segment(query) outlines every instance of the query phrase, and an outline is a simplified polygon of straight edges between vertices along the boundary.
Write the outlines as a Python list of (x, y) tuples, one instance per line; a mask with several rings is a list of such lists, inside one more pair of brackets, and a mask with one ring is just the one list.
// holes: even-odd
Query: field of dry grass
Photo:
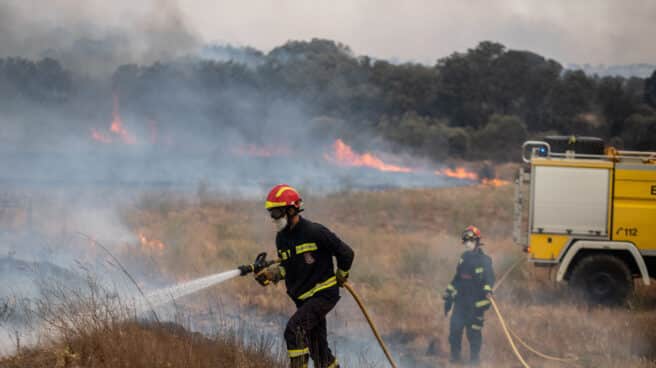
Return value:
[(284, 367), (280, 362), (270, 358), (270, 350), (241, 346), (238, 341), (223, 337), (209, 337), (187, 331), (181, 327), (174, 325), (141, 324), (133, 322), (111, 324), (106, 330), (98, 329), (70, 337), (67, 341), (61, 341), (36, 348), (24, 349), (18, 354), (0, 360), (0, 367), (13, 368), (67, 368), (80, 367), (121, 368), (185, 367), (194, 368), (269, 368)]
[[(484, 231), (486, 252), (492, 256), (497, 273), (501, 273), (523, 254), (511, 241), (512, 205), (512, 187), (475, 186), (459, 188), (338, 193), (325, 196), (306, 196), (306, 216), (330, 227), (355, 249), (356, 257), (351, 282), (366, 301), (384, 335), (393, 342), (396, 354), (410, 366), (431, 365), (446, 361), (448, 319), (442, 316), (441, 294), (453, 273), (461, 249), (457, 237), (461, 229), (472, 222)], [(583, 367), (656, 367), (656, 294), (653, 289), (640, 289), (632, 302), (633, 309), (588, 308), (569, 299), (566, 292), (549, 281), (545, 271), (523, 263), (495, 294), (510, 325), (523, 339), (544, 352), (554, 355), (575, 355), (580, 358), (575, 365)], [(259, 200), (226, 200), (204, 196), (194, 201), (153, 196), (142, 198), (137, 208), (126, 211), (125, 216), (131, 227), (165, 243), (165, 249), (141, 249), (153, 259), (160, 271), (184, 279), (228, 269), (249, 261), (259, 250), (274, 253), (274, 231)], [(237, 295), (240, 305), (255, 309), (262, 314), (289, 314), (293, 309), (281, 286), (262, 289), (248, 278), (214, 288), (213, 293)], [(517, 366), (496, 318), (490, 310), (487, 314), (483, 360), (490, 366)], [(334, 318), (345, 321), (334, 333), (348, 334), (349, 328), (365, 328), (361, 317), (351, 302), (342, 302)], [(548, 362), (527, 353), (529, 362), (540, 367), (562, 366), (563, 363)]]
[(188, 367), (193, 368), (283, 368), (282, 359), (273, 340), (265, 338), (246, 341), (244, 330), (223, 328), (218, 317), (215, 322), (218, 333), (206, 334), (192, 332), (185, 326), (183, 317), (176, 318), (174, 322), (161, 322), (157, 319), (146, 318), (136, 315), (134, 305), (130, 300), (122, 298), (111, 289), (107, 288), (91, 274), (87, 274), (85, 284), (76, 286), (52, 280), (45, 281), (42, 297), (34, 302), (23, 304), (21, 312), (25, 317), (25, 327), (38, 331), (35, 342), (23, 347), (18, 336), (15, 341), (16, 349), (12, 355), (0, 357), (0, 368), (79, 368), (83, 367), (116, 368)]
[[(431, 367), (446, 364), (448, 319), (443, 316), (441, 294), (453, 274), (461, 249), (458, 239), (461, 228), (474, 223), (484, 232), (485, 251), (492, 256), (497, 274), (501, 274), (523, 254), (511, 241), (513, 187), (470, 186), (457, 188), (339, 193), (319, 196), (305, 193), (305, 216), (328, 226), (355, 249), (356, 257), (352, 273), (352, 283), (363, 298), (394, 354), (404, 367)], [(514, 270), (495, 294), (509, 325), (522, 339), (548, 355), (579, 357), (574, 364), (546, 361), (522, 350), (532, 367), (656, 367), (656, 289), (639, 288), (629, 308), (591, 308), (573, 301), (565, 289), (548, 281), (548, 271), (525, 263)], [(141, 234), (148, 241), (127, 243), (116, 250), (129, 269), (147, 263), (153, 275), (160, 274), (181, 281), (235, 268), (238, 264), (249, 263), (260, 250), (275, 254), (273, 227), (260, 200), (226, 200), (224, 196), (203, 192), (194, 197), (152, 193), (123, 208), (121, 218), (134, 234)], [(89, 346), (96, 346), (98, 355), (125, 353), (127, 358), (140, 351), (150, 354), (166, 349), (164, 356), (191, 359), (170, 361), (172, 367), (203, 367), (202, 363), (190, 365), (207, 347), (223, 353), (211, 353), (208, 358), (228, 354), (226, 359), (241, 359), (221, 348), (222, 339), (206, 340), (195, 335), (121, 322), (106, 332), (95, 332), (82, 338), (56, 342), (44, 355), (26, 353), (4, 360), (1, 366), (35, 366), (22, 359), (44, 359), (53, 363), (70, 349), (78, 363)], [(282, 285), (262, 289), (249, 276), (220, 285), (182, 301), (191, 310), (202, 311), (208, 299), (232, 304), (250, 318), (268, 321), (274, 332), (282, 330), (285, 317), (294, 311)], [(343, 298), (331, 318), (331, 334), (347, 338), (354, 336), (372, 352), (378, 349), (351, 297), (343, 294)], [(484, 367), (519, 367), (506, 341), (496, 317), (489, 311), (486, 316), (482, 357)], [(103, 340), (113, 342), (126, 335), (135, 336), (111, 352), (104, 351)], [(92, 358), (84, 356), (89, 366), (111, 366), (90, 363)], [(338, 352), (352, 349), (337, 346)]]

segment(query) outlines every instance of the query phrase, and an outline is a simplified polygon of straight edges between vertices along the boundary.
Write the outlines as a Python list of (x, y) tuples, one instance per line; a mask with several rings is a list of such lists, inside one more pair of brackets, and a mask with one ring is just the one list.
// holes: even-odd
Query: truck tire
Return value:
[(631, 271), (624, 261), (617, 257), (605, 254), (598, 254), (586, 256), (577, 263), (572, 271), (569, 282), (574, 289), (576, 293), (582, 296), (589, 302), (594, 304), (615, 305), (623, 304), (633, 291), (633, 279)]

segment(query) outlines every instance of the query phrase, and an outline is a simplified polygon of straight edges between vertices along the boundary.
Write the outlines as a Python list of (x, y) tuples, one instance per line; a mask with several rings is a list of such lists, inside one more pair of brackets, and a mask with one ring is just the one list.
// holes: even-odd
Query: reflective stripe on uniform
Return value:
[(473, 324), (472, 323), (471, 328), (474, 330), (481, 330), (482, 328), (482, 326)]
[(316, 243), (302, 243), (304, 244), (297, 245), (296, 248), (296, 254), (301, 254), (306, 252), (315, 251), (318, 249)]
[(451, 284), (450, 283), (447, 287), (447, 292), (448, 292), (454, 296), (457, 295), (458, 292), (456, 288)]
[(484, 285), (483, 289), (486, 291), (492, 291), (492, 289), (490, 285), (486, 284), (487, 285)]
[(483, 299), (485, 300), (481, 300), (475, 303), (475, 306), (478, 308), (486, 306), (490, 304), (490, 301), (487, 299)]
[(475, 269), (475, 273), (482, 273), (484, 272), (484, 268), (483, 267), (479, 267)]
[(284, 267), (283, 266), (279, 266), (280, 274), (281, 278), (284, 279), (286, 275), (286, 271)]
[(307, 348), (303, 348), (305, 349), (298, 349), (288, 350), (288, 354), (289, 358), (294, 358), (303, 356), (309, 354), (309, 349)]
[(339, 366), (339, 364), (336, 358), (327, 368), (335, 368)]
[(336, 277), (334, 276), (327, 280), (314, 286), (314, 287), (297, 298), (300, 300), (303, 300), (311, 297), (318, 292), (331, 287), (337, 285)]

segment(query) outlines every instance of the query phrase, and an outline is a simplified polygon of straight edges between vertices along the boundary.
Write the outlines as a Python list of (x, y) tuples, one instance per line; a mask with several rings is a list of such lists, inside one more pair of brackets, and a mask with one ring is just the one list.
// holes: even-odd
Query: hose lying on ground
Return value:
[[(530, 368), (525, 361), (519, 352), (513, 340), (513, 338), (519, 342), (526, 349), (536, 355), (546, 360), (557, 361), (565, 363), (573, 363), (578, 360), (578, 357), (572, 356), (565, 358), (551, 356), (543, 353), (530, 346), (524, 341), (512, 330), (507, 326), (494, 298), (490, 298), (492, 306), (500, 322), (505, 335), (509, 342), (513, 351), (518, 359), (523, 365), (526, 368)], [(526, 259), (521, 256), (512, 266), (507, 269), (493, 288), (493, 292), (502, 284), (510, 273), (520, 264)]]
[(358, 295), (353, 289), (349, 283), (345, 283), (343, 286), (352, 296), (355, 300), (361, 310), (378, 342), (382, 349), (390, 364), (393, 368), (397, 368), (397, 365), (388, 350), (385, 344), (377, 330), (367, 310), (362, 301)]
[(522, 365), (526, 368), (530, 368), (515, 345), (504, 319), (499, 310), (496, 301), (491, 296), (490, 300), (493, 308), (499, 320), (505, 335), (515, 355)]

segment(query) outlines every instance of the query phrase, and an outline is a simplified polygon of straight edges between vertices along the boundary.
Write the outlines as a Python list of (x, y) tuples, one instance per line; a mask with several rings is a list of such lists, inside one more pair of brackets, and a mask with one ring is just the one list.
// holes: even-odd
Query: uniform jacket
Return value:
[(459, 306), (485, 309), (489, 308), (490, 302), (486, 297), (486, 294), (491, 293), (495, 278), (491, 258), (484, 253), (480, 247), (473, 250), (464, 252), (461, 257), (454, 276), (450, 284), (448, 285), (444, 295), (445, 300), (455, 301), (456, 308)]
[(354, 258), (354, 253), (352, 249), (332, 232), (324, 226), (301, 217), (298, 223), (292, 229), (288, 227), (277, 233), (276, 244), (278, 255), (280, 259), (281, 276), (285, 279), (288, 295), (298, 304), (320, 292), (339, 294), (334, 268), (333, 257), (337, 259), (337, 266), (340, 270), (349, 271)]

